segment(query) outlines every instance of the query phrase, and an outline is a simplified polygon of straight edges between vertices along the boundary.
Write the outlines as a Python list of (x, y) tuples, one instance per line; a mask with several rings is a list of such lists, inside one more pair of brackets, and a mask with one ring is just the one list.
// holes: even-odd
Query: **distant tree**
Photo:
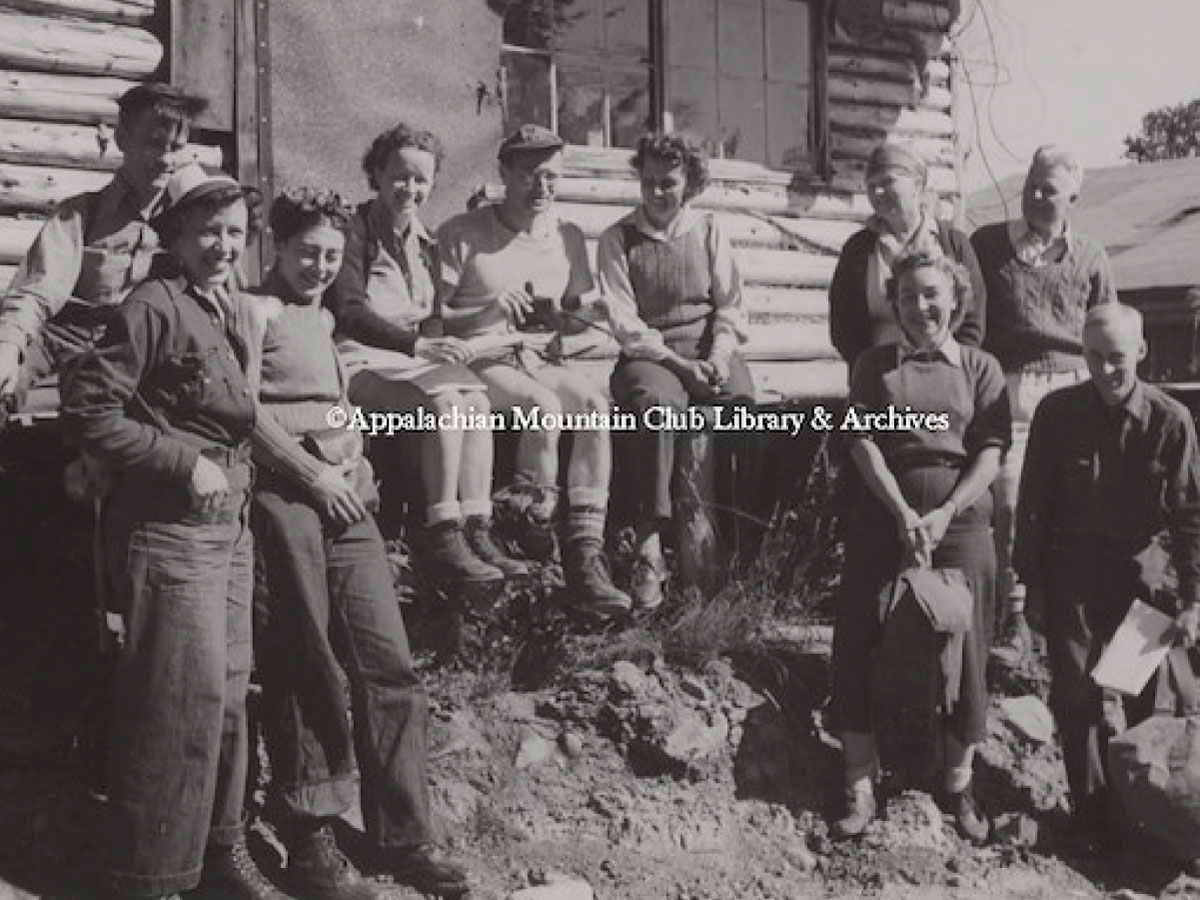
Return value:
[(1151, 111), (1143, 116), (1141, 129), (1137, 134), (1124, 137), (1125, 156), (1139, 162), (1148, 162), (1191, 157), (1200, 155), (1200, 98), (1188, 102)]

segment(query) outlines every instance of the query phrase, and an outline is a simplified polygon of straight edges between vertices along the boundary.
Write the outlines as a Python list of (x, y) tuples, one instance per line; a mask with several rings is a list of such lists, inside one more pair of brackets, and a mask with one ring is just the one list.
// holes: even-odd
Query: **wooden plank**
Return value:
[(163, 48), (155, 37), (143, 29), (106, 23), (54, 19), (0, 10), (0, 68), (15, 68), (144, 79), (154, 72), (162, 58)]
[(820, 256), (799, 251), (748, 249), (734, 251), (744, 280), (747, 284), (764, 285), (780, 285), (789, 287), (808, 288), (828, 287), (837, 261), (836, 256)]
[(746, 287), (744, 294), (746, 305), (752, 319), (769, 319), (777, 317), (785, 319), (793, 319), (807, 317), (827, 317), (829, 308), (828, 291), (820, 288), (797, 288), (780, 286), (751, 285)]
[(834, 104), (844, 102), (885, 106), (908, 107), (947, 112), (951, 109), (953, 98), (948, 88), (934, 87), (923, 93), (911, 82), (906, 84), (850, 75), (831, 73), (828, 80), (829, 100)]
[[(568, 175), (605, 176), (635, 179), (636, 175), (630, 164), (632, 153), (629, 149), (589, 147), (569, 144), (564, 151), (564, 169)], [(770, 168), (762, 164), (743, 160), (723, 159), (709, 159), (710, 180), (714, 182), (727, 181), (731, 182), (787, 186), (797, 177), (795, 172)]]
[(199, 127), (226, 132), (235, 131), (235, 86), (239, 63), (235, 49), (237, 17), (236, 4), (242, 0), (170, 0), (171, 44), (170, 80), (188, 92), (209, 99), (209, 107), (195, 122)]
[(110, 180), (110, 173), (85, 170), (20, 165), (9, 163), (0, 163), (0, 210), (11, 211), (33, 211), (47, 213), (61, 200), (70, 195), (100, 188)]
[[(113, 129), (106, 125), (78, 125), (15, 119), (0, 119), (0, 161), (113, 171), (121, 164), (122, 155), (113, 138)], [(221, 147), (191, 143), (182, 154), (182, 160), (198, 162), (210, 168), (222, 168), (222, 152)]]
[(945, 138), (919, 138), (912, 140), (902, 140), (892, 137), (839, 131), (835, 131), (830, 135), (835, 159), (867, 160), (879, 145), (883, 143), (901, 144), (920, 155), (927, 163), (951, 167), (955, 164), (955, 148), (952, 140)]
[[(837, 186), (847, 190), (863, 190), (865, 183), (866, 160), (839, 159), (835, 163), (835, 171), (833, 183)], [(960, 189), (958, 174), (955, 168), (937, 164), (929, 166), (928, 184), (930, 191), (940, 194), (957, 193)]]
[(884, 0), (883, 6), (884, 18), (890, 24), (907, 29), (925, 31), (943, 34), (948, 30), (953, 20), (951, 11), (945, 4), (920, 0)]
[(759, 362), (750, 366), (756, 389), (756, 397), (760, 403), (792, 399), (835, 400), (846, 396), (848, 385), (848, 369), (842, 360), (814, 360), (805, 362)]
[(944, 111), (921, 108), (912, 109), (846, 102), (848, 101), (830, 101), (830, 122), (833, 129), (861, 129), (884, 132), (894, 135), (899, 139), (910, 137), (952, 137), (955, 132), (953, 118)]
[(118, 111), (116, 99), (138, 82), (108, 77), (5, 71), (0, 71), (0, 117), (76, 123), (116, 122)]
[(38, 14), (68, 16), (89, 20), (110, 22), (131, 25), (147, 24), (153, 19), (155, 12), (154, 0), (5, 0), (6, 7)]
[[(910, 54), (896, 57), (847, 52), (843, 50), (832, 50), (829, 55), (829, 72), (856, 77), (891, 81), (904, 84), (910, 84), (918, 81), (916, 67)], [(944, 59), (932, 59), (926, 64), (925, 73), (931, 85), (942, 87), (948, 86), (950, 75), (950, 66)]]
[(43, 220), (39, 218), (18, 218), (10, 216), (0, 217), (0, 264), (19, 264), (43, 225)]
[(802, 361), (830, 359), (835, 360), (840, 358), (830, 341), (828, 320), (822, 317), (784, 322), (751, 323), (748, 329), (748, 341), (741, 349), (748, 361)]

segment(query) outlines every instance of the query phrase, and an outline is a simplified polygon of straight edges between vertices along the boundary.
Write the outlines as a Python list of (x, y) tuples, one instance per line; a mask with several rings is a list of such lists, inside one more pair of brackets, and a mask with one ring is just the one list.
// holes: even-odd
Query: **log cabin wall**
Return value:
[[(0, 5), (0, 288), (6, 287), (47, 213), (64, 197), (104, 186), (120, 163), (120, 152), (111, 137), (117, 118), (117, 98), (137, 82), (165, 74), (164, 11), (154, 0), (1, 0)], [(222, 166), (221, 148), (194, 144), (190, 155), (209, 167)]]
[[(953, 218), (961, 204), (954, 110), (954, 62), (947, 36), (960, 10), (956, 0), (874, 0), (875, 22), (853, 16), (873, 0), (839, 0), (841, 11), (826, 18), (817, 53), (818, 87), (815, 103), (825, 102), (823, 171), (801, 176), (731, 159), (711, 161), (712, 183), (697, 204), (718, 212), (731, 235), (747, 287), (751, 318), (751, 339), (745, 349), (762, 401), (836, 399), (845, 395), (848, 370), (830, 343), (828, 328), (828, 289), (841, 246), (870, 213), (862, 181), (868, 156), (881, 141), (904, 142), (920, 152), (930, 165), (931, 194), (941, 218)], [(628, 167), (629, 152), (569, 146), (566, 155), (567, 176), (558, 189), (558, 214), (582, 226), (593, 254), (599, 234), (638, 203), (639, 187)], [(612, 344), (598, 348), (591, 359), (574, 362), (605, 382), (617, 350)], [(489, 199), (499, 198), (499, 188), (489, 184)]]

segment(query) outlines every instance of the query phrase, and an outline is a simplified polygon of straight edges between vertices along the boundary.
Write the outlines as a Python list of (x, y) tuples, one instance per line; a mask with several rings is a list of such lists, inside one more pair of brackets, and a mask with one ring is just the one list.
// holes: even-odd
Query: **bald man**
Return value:
[[(1018, 507), (1014, 562), (1021, 579), (1044, 600), (1052, 683), (1051, 706), (1058, 725), (1077, 824), (1106, 836), (1110, 822), (1106, 771), (1108, 737), (1152, 713), (1153, 687), (1124, 703), (1118, 695), (1105, 695), (1088, 675), (1136, 597), (1174, 615), (1180, 639), (1188, 647), (1195, 642), (1200, 619), (1200, 467), (1194, 423), (1188, 409), (1158, 389), (1139, 380), (1135, 368), (1146, 352), (1140, 313), (1124, 304), (1107, 304), (1090, 309), (1083, 324), (1083, 345), (1090, 381), (1055, 391), (1041, 400), (1030, 429)], [(1158, 541), (1163, 530), (1170, 535), (1170, 555), (1179, 581), (1176, 596), (1164, 595), (1167, 552)]]
[(1060, 145), (1046, 145), (1035, 151), (1023, 188), (1021, 218), (981, 227), (971, 238), (984, 279), (988, 299), (984, 348), (998, 359), (1006, 376), (1013, 419), (1013, 442), (993, 487), (998, 606), (1005, 618), (999, 631), (1003, 659), (1015, 664), (1030, 647), (1024, 612), (1026, 587), (1018, 582), (1011, 564), (1014, 512), (1030, 422), (1040, 400), (1051, 391), (1086, 379), (1082, 345), (1082, 324), (1089, 308), (1117, 300), (1111, 265), (1102, 246), (1071, 229), (1067, 215), (1080, 195), (1083, 171), (1071, 153)]

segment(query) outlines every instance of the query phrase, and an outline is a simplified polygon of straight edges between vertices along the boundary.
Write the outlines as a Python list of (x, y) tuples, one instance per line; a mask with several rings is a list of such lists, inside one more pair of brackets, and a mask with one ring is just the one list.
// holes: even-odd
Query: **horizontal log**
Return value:
[[(866, 160), (837, 159), (834, 163), (834, 175), (832, 183), (847, 190), (865, 190)], [(937, 194), (956, 193), (961, 189), (957, 172), (954, 168), (941, 165), (933, 165), (928, 167), (928, 187), (931, 192)]]
[(823, 319), (806, 319), (787, 322), (751, 323), (748, 329), (748, 339), (741, 349), (747, 360), (759, 362), (776, 361), (798, 361), (840, 359), (830, 340), (828, 322)]
[(38, 218), (20, 218), (5, 216), (0, 218), (0, 264), (19, 264), (42, 227), (43, 220)]
[(7, 163), (0, 163), (0, 210), (49, 212), (58, 202), (68, 196), (102, 187), (112, 177), (107, 173), (88, 170), (30, 166)]
[(80, 123), (115, 122), (118, 114), (116, 99), (138, 82), (110, 77), (0, 71), (0, 117), (31, 119), (46, 121)]
[(915, 85), (830, 73), (827, 81), (829, 97), (832, 103), (839, 101), (882, 106), (907, 107), (941, 111), (949, 111), (954, 100), (951, 93), (947, 88), (933, 87), (923, 94)]
[(841, 159), (867, 160), (879, 145), (883, 143), (900, 144), (921, 156), (928, 164), (952, 167), (955, 163), (955, 149), (953, 141), (948, 138), (921, 138), (908, 141), (896, 139), (886, 139), (878, 135), (866, 135), (859, 133), (832, 131), (829, 139), (834, 160)]
[(882, 131), (895, 136), (898, 141), (914, 137), (951, 137), (955, 132), (955, 124), (951, 115), (941, 111), (922, 108), (911, 109), (830, 100), (829, 122), (833, 128)]
[[(837, 252), (848, 236), (858, 227), (856, 222), (758, 215), (735, 212), (720, 212), (719, 217), (722, 227), (734, 246), (779, 249), (822, 249)], [(609, 227), (630, 211), (630, 206), (561, 202), (555, 208), (558, 216), (579, 226), (587, 238), (596, 239)]]
[(798, 251), (749, 249), (734, 251), (744, 281), (748, 284), (761, 285), (778, 285), (800, 288), (818, 288), (827, 287), (831, 281), (837, 258), (832, 255), (819, 255)]
[(163, 48), (155, 37), (143, 29), (109, 23), (54, 19), (0, 10), (0, 67), (134, 78), (145, 78), (155, 71), (162, 57)]
[(756, 398), (761, 403), (795, 399), (832, 400), (846, 396), (848, 384), (848, 369), (842, 360), (814, 360), (805, 362), (762, 362), (751, 364), (750, 368), (756, 387)]
[[(78, 125), (14, 119), (0, 119), (0, 161), (113, 171), (121, 164), (122, 155), (113, 138), (112, 128), (106, 125)], [(222, 168), (223, 159), (221, 147), (197, 144), (190, 144), (183, 152), (181, 160), (198, 162), (210, 168)]]
[(10, 264), (0, 264), (0, 291), (6, 291), (16, 273), (18, 266)]
[[(895, 57), (846, 52), (833, 49), (828, 56), (828, 68), (831, 73), (910, 84), (917, 81), (916, 65), (909, 54)], [(925, 74), (930, 84), (940, 87), (948, 86), (950, 75), (950, 66), (944, 59), (932, 59), (926, 64)]]
[(907, 29), (918, 30), (940, 33), (946, 32), (952, 24), (951, 10), (945, 4), (934, 2), (923, 2), (923, 0), (884, 0), (883, 7), (884, 18), (889, 24)]
[[(865, 40), (855, 41), (835, 31), (830, 40), (830, 51), (888, 57), (907, 56), (911, 58), (913, 53), (913, 43), (893, 31), (881, 36), (874, 36)], [(926, 51), (927, 58), (947, 59), (951, 57), (954, 48), (948, 37), (940, 34), (925, 32), (912, 32), (909, 37), (915, 37)]]
[[(617, 148), (599, 148), (568, 144), (564, 153), (564, 167), (568, 175), (635, 178), (636, 174), (630, 165), (632, 150)], [(715, 183), (726, 181), (738, 184), (775, 185), (786, 187), (796, 179), (797, 172), (779, 170), (754, 162), (730, 159), (709, 159), (710, 180)]]
[(154, 0), (5, 0), (5, 7), (41, 14), (67, 16), (90, 20), (134, 25), (147, 24), (155, 15)]
[(808, 317), (827, 317), (829, 306), (827, 290), (818, 288), (795, 288), (779, 286), (750, 285), (746, 287), (744, 294), (747, 310), (753, 320), (792, 319)]

